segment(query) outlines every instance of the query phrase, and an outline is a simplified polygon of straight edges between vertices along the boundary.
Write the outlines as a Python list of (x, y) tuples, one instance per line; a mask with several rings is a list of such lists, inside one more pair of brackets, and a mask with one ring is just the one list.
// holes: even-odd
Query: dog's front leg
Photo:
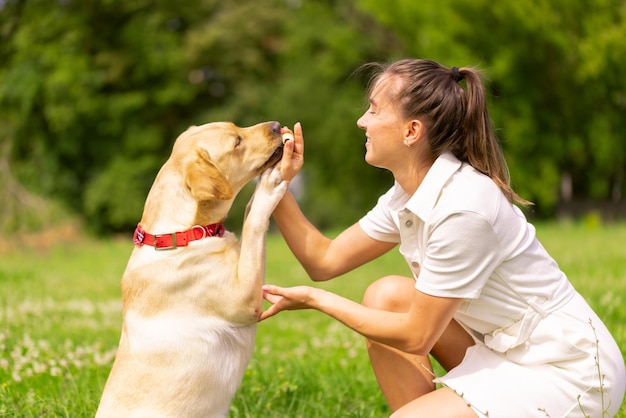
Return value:
[(288, 187), (287, 181), (283, 181), (278, 166), (267, 170), (261, 175), (254, 194), (248, 208), (248, 212), (244, 221), (241, 239), (241, 247), (238, 268), (238, 281), (235, 285), (244, 302), (251, 310), (248, 320), (255, 321), (261, 312), (262, 294), (261, 288), (263, 284), (265, 272), (265, 236), (269, 226), (271, 214), (284, 195)]

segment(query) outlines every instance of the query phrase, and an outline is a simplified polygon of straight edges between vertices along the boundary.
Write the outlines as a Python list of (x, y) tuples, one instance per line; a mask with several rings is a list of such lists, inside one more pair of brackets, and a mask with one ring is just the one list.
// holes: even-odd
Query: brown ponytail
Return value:
[[(467, 162), (481, 172), (490, 177), (503, 192), (510, 202), (525, 205), (531, 204), (516, 194), (511, 187), (508, 167), (488, 114), (485, 92), (480, 72), (470, 67), (453, 67), (449, 69), (429, 60), (406, 59), (380, 66), (380, 71), (374, 81), (378, 80), (382, 75), (397, 77), (402, 80), (401, 87), (395, 93), (403, 116), (408, 119), (419, 117), (425, 125), (432, 153), (435, 158), (447, 151), (452, 152), (459, 160)], [(464, 79), (466, 90), (459, 83)]]

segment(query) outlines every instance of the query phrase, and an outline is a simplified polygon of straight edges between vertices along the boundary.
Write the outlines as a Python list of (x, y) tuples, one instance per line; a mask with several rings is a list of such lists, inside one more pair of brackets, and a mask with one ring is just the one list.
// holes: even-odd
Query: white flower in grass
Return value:
[(38, 346), (41, 350), (46, 351), (46, 352), (51, 350), (50, 343), (46, 340), (39, 340), (37, 343)]
[(34, 362), (32, 366), (34, 373), (39, 374), (45, 373), (47, 370), (47, 368), (45, 364), (41, 362)]
[(102, 352), (95, 352), (94, 355), (94, 363), (99, 366), (101, 366), (110, 365), (115, 357), (117, 350), (117, 348), (115, 348), (110, 350), (100, 353)]
[(26, 397), (28, 404), (33, 404), (36, 398), (36, 394), (34, 390), (34, 389), (30, 388), (28, 392), (26, 396)]
[(308, 355), (309, 351), (307, 346), (305, 345), (299, 345), (298, 347), (294, 348), (294, 354), (296, 357), (301, 359)]
[(25, 348), (30, 349), (34, 348), (35, 344), (29, 334), (25, 334), (22, 342)]

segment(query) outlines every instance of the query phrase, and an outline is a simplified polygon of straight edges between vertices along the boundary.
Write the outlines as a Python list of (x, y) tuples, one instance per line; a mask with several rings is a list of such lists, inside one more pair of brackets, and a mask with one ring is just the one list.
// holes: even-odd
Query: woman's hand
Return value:
[(299, 286), (287, 288), (283, 288), (271, 285), (263, 285), (263, 298), (272, 304), (266, 311), (262, 312), (259, 318), (260, 321), (275, 315), (284, 310), (296, 310), (312, 308), (311, 303), (313, 299), (313, 294), (316, 289), (308, 286)]
[(284, 144), (283, 155), (280, 165), (281, 173), (283, 180), (290, 182), (293, 179), (303, 166), (304, 160), (303, 154), (304, 152), (304, 144), (302, 128), (299, 122), (294, 125), (294, 129), (293, 133), (288, 127), (282, 127), (282, 133), (290, 133), (294, 135), (294, 140), (289, 140)]

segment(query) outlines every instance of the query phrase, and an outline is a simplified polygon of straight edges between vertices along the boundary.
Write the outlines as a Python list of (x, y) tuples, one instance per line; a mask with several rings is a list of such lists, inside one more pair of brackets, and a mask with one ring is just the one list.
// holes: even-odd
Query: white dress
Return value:
[(573, 287), (559, 267), (536, 239), (534, 227), (528, 223), (520, 210), (509, 202), (491, 179), (447, 153), (438, 158), (413, 196), (408, 196), (397, 183), (379, 199), (378, 203), (360, 222), (361, 228), (371, 237), (380, 241), (400, 243), (400, 251), (414, 273), (417, 290), (434, 296), (465, 299), (455, 318), (475, 339), (476, 345), (469, 348), (461, 364), (436, 381), (454, 389), (480, 417), (595, 417), (614, 416), (621, 406), (626, 385), (624, 360), (616, 343), (602, 322)]

